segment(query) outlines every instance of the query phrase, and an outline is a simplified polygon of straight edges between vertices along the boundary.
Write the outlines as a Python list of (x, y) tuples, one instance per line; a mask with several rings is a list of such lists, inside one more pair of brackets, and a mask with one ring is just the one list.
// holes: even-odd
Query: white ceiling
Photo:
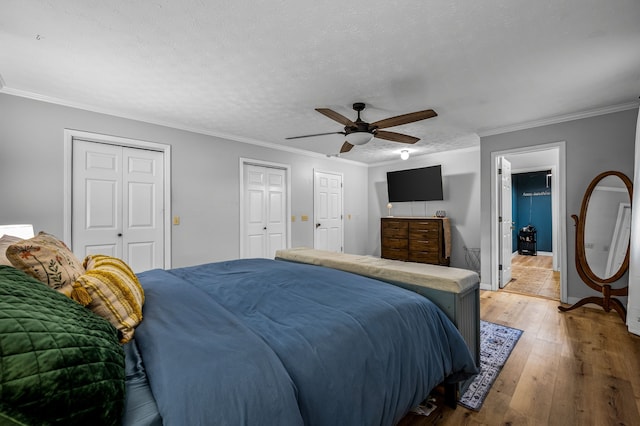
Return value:
[(239, 141), (282, 145), (328, 154), (336, 153), (344, 141), (341, 134), (288, 141), (285, 137), (342, 130), (342, 126), (313, 110), (317, 107), (330, 108), (355, 120), (354, 101), (368, 104), (361, 118), (368, 122), (432, 107), (439, 114), (436, 118), (388, 129), (422, 138), (411, 146), (375, 139), (342, 157), (370, 164), (397, 159), (401, 147), (416, 155), (479, 145), (479, 136), (637, 106), (640, 93), (640, 0), (423, 0), (419, 1), (323, 0), (224, 1), (188, 0), (129, 1), (125, 0), (3, 0), (0, 10), (0, 91), (230, 138)]

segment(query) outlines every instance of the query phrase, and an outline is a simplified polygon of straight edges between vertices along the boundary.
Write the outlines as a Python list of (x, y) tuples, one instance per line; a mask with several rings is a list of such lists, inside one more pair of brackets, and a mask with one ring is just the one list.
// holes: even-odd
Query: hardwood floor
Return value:
[(515, 255), (512, 259), (512, 280), (501, 290), (516, 293), (544, 297), (556, 300), (560, 300), (560, 273), (553, 270), (553, 257), (542, 255), (535, 256)]
[(582, 307), (567, 313), (558, 312), (558, 301), (537, 297), (531, 297), (513, 293), (483, 291), (481, 295), (481, 319), (525, 330), (523, 334), (493, 386), (480, 411), (476, 412), (458, 406), (455, 410), (445, 407), (428, 417), (408, 416), (400, 422), (403, 426), (456, 425), (640, 425), (640, 337), (631, 334), (615, 312), (606, 313), (602, 310)]

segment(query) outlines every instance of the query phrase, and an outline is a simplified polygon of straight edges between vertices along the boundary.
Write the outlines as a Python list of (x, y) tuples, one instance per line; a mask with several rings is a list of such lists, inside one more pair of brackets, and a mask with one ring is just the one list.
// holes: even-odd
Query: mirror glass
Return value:
[(630, 231), (631, 205), (630, 194), (624, 182), (619, 176), (609, 175), (602, 178), (594, 187), (588, 202), (584, 227), (584, 244), (585, 256), (588, 266), (595, 276), (605, 280), (617, 274), (623, 265), (628, 250)]

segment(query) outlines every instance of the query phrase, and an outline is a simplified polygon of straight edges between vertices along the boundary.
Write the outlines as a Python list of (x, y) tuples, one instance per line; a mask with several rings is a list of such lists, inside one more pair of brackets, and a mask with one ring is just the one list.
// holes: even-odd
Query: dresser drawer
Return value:
[(432, 252), (438, 254), (440, 250), (439, 249), (439, 241), (437, 237), (433, 239), (409, 239), (409, 251), (417, 251)]
[(409, 225), (409, 223), (405, 221), (393, 220), (386, 219), (382, 221), (382, 228), (385, 229), (408, 229)]
[(382, 248), (404, 249), (404, 250), (408, 249), (409, 245), (409, 240), (405, 238), (393, 238), (383, 237), (382, 240)]
[(442, 226), (440, 222), (432, 221), (416, 221), (409, 223), (409, 228), (410, 232), (439, 232)]
[(390, 229), (383, 229), (382, 232), (382, 237), (385, 238), (402, 238), (407, 239), (409, 234), (407, 229), (388, 228)]
[(398, 249), (392, 248), (382, 247), (381, 253), (383, 258), (395, 260), (401, 260), (406, 261), (409, 257), (409, 253), (407, 249)]
[(407, 222), (393, 221), (386, 220), (382, 222), (382, 237), (397, 238), (408, 238), (408, 233), (409, 227)]
[(408, 260), (412, 262), (426, 263), (435, 264), (439, 264), (439, 256), (438, 252), (410, 251), (408, 256)]
[(410, 230), (408, 237), (411, 240), (437, 240), (441, 237), (438, 229), (433, 230), (431, 229), (425, 229), (423, 230)]

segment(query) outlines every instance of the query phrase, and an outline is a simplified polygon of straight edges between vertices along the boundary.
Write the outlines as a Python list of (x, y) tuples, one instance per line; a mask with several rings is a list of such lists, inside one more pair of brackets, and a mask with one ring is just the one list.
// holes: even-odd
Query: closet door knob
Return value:
[(118, 237), (122, 237), (122, 233), (118, 233), (117, 235)]

